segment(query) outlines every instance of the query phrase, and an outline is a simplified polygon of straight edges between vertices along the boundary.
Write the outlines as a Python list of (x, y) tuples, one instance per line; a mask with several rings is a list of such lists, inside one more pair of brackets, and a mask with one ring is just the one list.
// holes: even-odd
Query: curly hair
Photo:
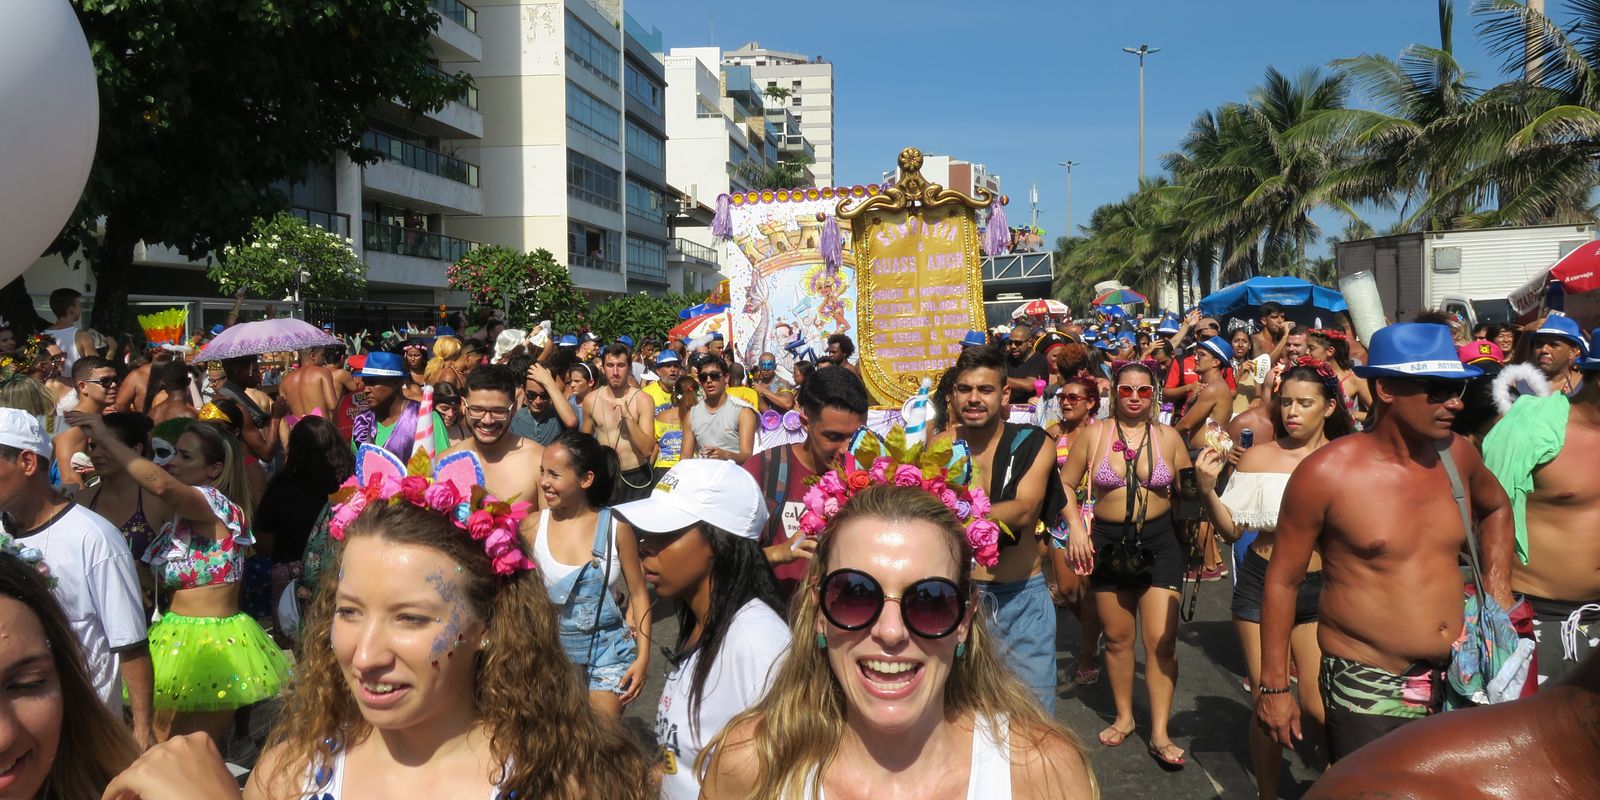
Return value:
[[(577, 670), (565, 656), (559, 641), (556, 611), (537, 571), (524, 571), (498, 578), (482, 546), (438, 513), (401, 503), (372, 505), (345, 530), (345, 542), (364, 537), (436, 550), (462, 568), (463, 594), (475, 618), (483, 622), (489, 646), (476, 654), (473, 703), (495, 763), (502, 765), (494, 779), (505, 796), (568, 799), (599, 797), (644, 800), (655, 795), (647, 759), (621, 727), (603, 723), (590, 706)], [(373, 730), (363, 718), (330, 643), (340, 567), (327, 568), (306, 615), (306, 631), (283, 714), (268, 745), (281, 748), (278, 773), (270, 777), (275, 785), (299, 787), (330, 764), (335, 749), (365, 740)]]
[(1081, 370), (1075, 373), (1063, 376), (1062, 386), (1073, 385), (1078, 385), (1084, 388), (1086, 401), (1091, 410), (1091, 414), (1099, 407), (1100, 395), (1099, 383), (1091, 373)]
[(1081, 745), (1073, 734), (1044, 712), (1038, 701), (1006, 667), (976, 603), (977, 588), (972, 576), (973, 553), (960, 522), (938, 498), (918, 488), (883, 485), (860, 490), (828, 524), (819, 540), (804, 584), (792, 600), (791, 645), (766, 694), (755, 706), (733, 718), (696, 758), (695, 768), (703, 784), (717, 752), (731, 743), (728, 735), (745, 723), (751, 737), (747, 743), (760, 765), (751, 798), (802, 797), (808, 777), (825, 770), (836, 754), (845, 729), (846, 699), (839, 680), (830, 667), (827, 650), (798, 644), (814, 639), (819, 616), (818, 587), (831, 567), (831, 554), (840, 531), (856, 519), (889, 522), (926, 521), (940, 530), (957, 569), (956, 583), (968, 600), (970, 624), (964, 657), (953, 660), (943, 695), (946, 719), (969, 714), (992, 725), (990, 735), (999, 740), (998, 719), (1007, 717), (1012, 742), (1023, 740), (1038, 746), (1051, 737), (1069, 742), (1082, 755)]
[(432, 358), (427, 362), (424, 372), (424, 381), (431, 384), (438, 382), (443, 370), (451, 364), (460, 354), (462, 350), (462, 342), (455, 337), (446, 335), (438, 337), (434, 342), (432, 350)]

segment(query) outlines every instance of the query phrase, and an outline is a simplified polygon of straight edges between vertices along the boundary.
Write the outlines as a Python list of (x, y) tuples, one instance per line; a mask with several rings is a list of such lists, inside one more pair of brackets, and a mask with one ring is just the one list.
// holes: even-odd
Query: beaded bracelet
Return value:
[(1292, 692), (1292, 687), (1286, 685), (1285, 687), (1276, 689), (1262, 688), (1257, 688), (1260, 694), (1265, 695), (1286, 694)]

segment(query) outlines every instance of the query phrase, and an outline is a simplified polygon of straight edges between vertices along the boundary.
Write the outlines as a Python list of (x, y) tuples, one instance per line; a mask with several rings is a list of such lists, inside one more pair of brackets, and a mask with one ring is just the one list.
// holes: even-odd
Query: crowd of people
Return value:
[[(785, 373), (773, 352), (738, 355), (721, 336), (651, 341), (508, 329), (501, 322), (383, 337), (361, 353), (311, 347), (270, 387), (256, 355), (198, 364), (181, 346), (122, 351), (77, 329), (82, 299), (66, 290), (51, 297), (58, 324), (34, 338), (0, 330), (0, 671), (10, 676), (0, 741), (16, 797), (238, 798), (237, 765), (250, 766), (244, 797), (424, 796), (746, 798), (847, 796), (1098, 797), (1091, 750), (1056, 719), (1062, 683), (1108, 683), (1115, 713), (1091, 742), (1108, 749), (1139, 737), (1160, 768), (1182, 770), (1191, 758), (1168, 728), (1179, 678), (1177, 634), (1199, 584), (1232, 580), (1231, 612), (1257, 720), (1243, 731), (1261, 797), (1277, 797), (1283, 750), (1307, 742), (1340, 791), (1432, 780), (1453, 769), (1438, 751), (1492, 747), (1496, 735), (1560, 708), (1577, 731), (1599, 706), (1600, 478), (1584, 466), (1600, 435), (1600, 346), (1567, 316), (1473, 330), (1444, 314), (1388, 325), (1362, 345), (1349, 325), (1303, 332), (1272, 302), (1251, 320), (1169, 315), (1150, 322), (1025, 320), (1000, 331), (971, 331), (933, 392), (926, 440), (907, 451), (880, 432), (847, 335)], [(1549, 744), (1567, 756), (1517, 786), (1599, 786), (1593, 738)], [(618, 722), (654, 668), (667, 673), (648, 747)], [(1074, 666), (1058, 677), (1058, 611), (1083, 630)], [(272, 699), (282, 704), (263, 751), (251, 743), (251, 715)], [(676, 641), (651, 639), (661, 609), (676, 609)], [(1488, 702), (1510, 703), (1429, 720), (1443, 709)], [(1530, 670), (1508, 682), (1494, 671), (1507, 662)], [(1148, 701), (1134, 714), (1139, 675)]]

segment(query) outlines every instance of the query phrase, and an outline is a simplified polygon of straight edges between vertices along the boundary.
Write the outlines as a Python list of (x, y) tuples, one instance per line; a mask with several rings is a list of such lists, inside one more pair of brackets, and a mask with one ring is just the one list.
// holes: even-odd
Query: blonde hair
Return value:
[[(645, 757), (623, 727), (603, 722), (591, 707), (579, 671), (566, 658), (559, 642), (556, 611), (537, 571), (523, 571), (497, 578), (482, 546), (443, 515), (401, 503), (371, 505), (346, 529), (345, 542), (369, 536), (391, 544), (425, 547), (440, 552), (461, 568), (462, 596), (474, 617), (484, 623), (488, 647), (476, 653), (472, 702), (477, 723), (484, 729), (495, 768), (494, 778), (502, 795), (561, 800), (595, 797), (623, 800), (653, 800), (655, 788)], [(283, 754), (268, 784), (303, 789), (307, 779), (328, 767), (336, 751), (367, 739), (373, 730), (362, 716), (330, 644), (340, 567), (333, 565), (324, 570), (317, 593), (307, 611), (305, 631), (283, 713), (268, 743)], [(339, 547), (337, 561), (347, 551)]]
[(13, 373), (0, 380), (0, 407), (19, 409), (36, 416), (48, 416), (54, 414), (55, 404), (49, 391), (41, 382), (24, 373)]
[(791, 645), (766, 695), (755, 706), (733, 718), (699, 755), (694, 766), (704, 784), (709, 767), (731, 732), (748, 722), (749, 746), (759, 765), (750, 798), (802, 797), (807, 780), (815, 773), (812, 797), (820, 795), (820, 777), (834, 757), (845, 730), (846, 700), (838, 679), (830, 667), (826, 649), (804, 645), (814, 639), (819, 613), (817, 587), (829, 570), (832, 546), (841, 529), (854, 520), (894, 522), (926, 521), (940, 530), (958, 567), (956, 582), (969, 599), (970, 624), (964, 655), (953, 661), (943, 693), (946, 719), (971, 714), (975, 725), (986, 720), (993, 740), (1002, 741), (999, 719), (1007, 719), (1012, 740), (1021, 735), (1037, 747), (1051, 737), (1066, 741), (1082, 755), (1082, 747), (1074, 735), (1044, 712), (1038, 700), (1002, 663), (982, 615), (977, 610), (971, 551), (960, 522), (937, 498), (917, 487), (872, 486), (854, 495), (823, 532), (803, 585), (792, 600)]
[(246, 526), (250, 523), (254, 508), (254, 499), (250, 489), (240, 444), (231, 433), (216, 423), (195, 420), (184, 429), (183, 434), (193, 434), (202, 441), (201, 454), (208, 464), (222, 464), (222, 473), (210, 484), (241, 509)]
[(424, 373), (424, 378), (427, 383), (433, 383), (438, 382), (440, 373), (455, 360), (462, 350), (462, 342), (454, 336), (440, 336), (435, 340), (432, 350), (432, 357), (427, 363)]

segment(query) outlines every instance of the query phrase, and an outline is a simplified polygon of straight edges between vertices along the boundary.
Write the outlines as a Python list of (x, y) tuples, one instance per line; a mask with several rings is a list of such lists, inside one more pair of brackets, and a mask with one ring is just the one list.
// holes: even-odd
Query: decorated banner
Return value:
[(935, 382), (954, 361), (966, 331), (985, 328), (979, 233), (974, 210), (998, 203), (1001, 198), (979, 187), (977, 198), (927, 182), (920, 174), (923, 156), (916, 148), (906, 148), (899, 155), (900, 177), (898, 183), (862, 197), (853, 196), (838, 202), (838, 216), (851, 223), (859, 298), (857, 345), (863, 379), (876, 402), (899, 404), (916, 394), (924, 377)]
[(867, 198), (866, 187), (812, 188), (807, 189), (750, 191), (723, 196), (730, 228), (724, 247), (724, 272), (729, 277), (726, 291), (733, 323), (728, 349), (743, 363), (752, 365), (763, 351), (775, 354), (780, 376), (791, 381), (795, 352), (801, 342), (821, 354), (830, 335), (841, 333), (856, 337), (857, 297), (856, 272), (848, 256), (850, 245), (847, 236), (837, 244), (845, 255), (841, 263), (829, 264), (824, 252), (825, 227), (838, 234), (838, 223), (832, 218), (839, 199), (858, 191)]

